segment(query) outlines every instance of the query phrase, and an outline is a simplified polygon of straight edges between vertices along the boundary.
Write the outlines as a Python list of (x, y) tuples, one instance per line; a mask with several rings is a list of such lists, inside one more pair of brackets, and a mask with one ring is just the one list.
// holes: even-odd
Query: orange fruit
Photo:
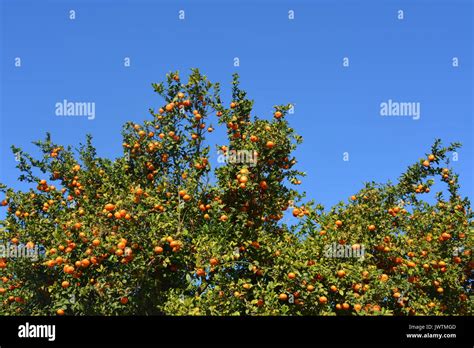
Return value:
[(296, 274), (292, 272), (291, 271), (288, 275), (288, 278), (291, 279), (295, 279), (296, 278)]
[(154, 248), (154, 252), (158, 254), (159, 254), (163, 252), (163, 248), (159, 246), (157, 246)]
[(187, 194), (186, 194), (182, 197), (185, 202), (189, 202), (187, 201), (191, 200), (191, 196)]
[(62, 309), (58, 309), (56, 313), (61, 316), (65, 314), (64, 310)]
[(279, 296), (279, 300), (284, 301), (286, 301), (288, 298), (287, 294), (283, 293), (282, 292)]
[(342, 221), (338, 220), (337, 220), (335, 223), (337, 227), (343, 226), (341, 225), (343, 224)]
[(63, 281), (61, 284), (62, 287), (65, 288), (69, 287), (70, 285), (71, 284), (67, 281)]
[(326, 296), (323, 296), (319, 297), (319, 301), (322, 305), (323, 304), (327, 303), (328, 300)]
[(269, 150), (270, 149), (274, 147), (275, 145), (276, 144), (272, 141), (267, 141), (266, 146)]

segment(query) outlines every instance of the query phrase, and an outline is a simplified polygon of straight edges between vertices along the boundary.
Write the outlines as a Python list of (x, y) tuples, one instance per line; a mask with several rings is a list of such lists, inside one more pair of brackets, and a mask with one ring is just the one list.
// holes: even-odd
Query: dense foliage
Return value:
[[(38, 160), (14, 146), (13, 151), (19, 159), (20, 180), (34, 184), (28, 192), (16, 191), (1, 184), (7, 216), (0, 223), (0, 239), (5, 246), (39, 253), (38, 259), (6, 255), (0, 262), (0, 315), (168, 314), (173, 315), (459, 315), (472, 314), (473, 304), (470, 296), (472, 275), (472, 213), (468, 199), (459, 196), (458, 177), (449, 166), (448, 156), (459, 144), (443, 147), (438, 139), (425, 157), (408, 168), (396, 184), (369, 183), (346, 202), (341, 202), (326, 212), (321, 205), (304, 200), (304, 195), (295, 189), (304, 173), (294, 170), (296, 160), (292, 154), (301, 139), (287, 122), (290, 105), (275, 106), (272, 122), (251, 115), (253, 103), (239, 87), (238, 77), (234, 75), (231, 104), (227, 107), (222, 103), (218, 84), (212, 83), (194, 69), (185, 84), (176, 73), (169, 74), (165, 82), (152, 86), (165, 101), (159, 110), (150, 110), (151, 118), (142, 124), (128, 123), (123, 128), (123, 156), (113, 160), (98, 157), (90, 139), (76, 151), (54, 143), (50, 136), (36, 143), (44, 156)], [(212, 119), (219, 125), (227, 128), (228, 142), (217, 147), (227, 163), (211, 170), (206, 134), (213, 131)], [(446, 185), (431, 204), (423, 198), (437, 180)], [(289, 225), (282, 222), (286, 213), (296, 222)], [(229, 159), (246, 155), (243, 162)]]

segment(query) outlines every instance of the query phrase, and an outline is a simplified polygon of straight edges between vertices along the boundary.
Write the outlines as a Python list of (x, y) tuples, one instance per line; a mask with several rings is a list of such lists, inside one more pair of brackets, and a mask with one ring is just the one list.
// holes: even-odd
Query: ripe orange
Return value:
[(171, 243), (170, 241), (170, 247), (174, 248), (176, 247), (180, 247), (180, 242), (175, 240), (174, 239)]
[(375, 225), (369, 225), (368, 228), (368, 230), (372, 232), (373, 231), (375, 231), (376, 227)]
[(435, 156), (432, 154), (431, 153), (428, 157), (428, 160), (431, 162), (435, 160)]
[(163, 248), (159, 246), (157, 246), (154, 248), (154, 252), (158, 254), (159, 254), (163, 252)]
[(64, 310), (62, 309), (58, 309), (56, 313), (61, 316), (65, 314)]
[(343, 270), (338, 270), (337, 272), (337, 276), (340, 278), (344, 277), (346, 274), (347, 273)]
[(311, 284), (307, 286), (307, 290), (311, 292), (315, 290), (313, 289), (315, 289), (313, 285), (311, 285)]
[(227, 215), (223, 215), (220, 217), (220, 221), (224, 222), (228, 221), (228, 216)]
[(331, 285), (330, 288), (331, 291), (333, 292), (337, 292), (338, 290), (338, 289), (335, 285)]
[(121, 297), (120, 302), (120, 303), (124, 305), (128, 303), (128, 301), (129, 301), (127, 297)]
[(279, 300), (284, 301), (286, 301), (288, 298), (287, 294), (283, 293), (282, 292), (279, 296)]
[(274, 117), (278, 119), (279, 119), (283, 116), (281, 112), (279, 111), (278, 111), (274, 113)]
[(342, 307), (344, 310), (348, 310), (350, 307), (351, 306), (347, 303), (343, 303), (342, 306)]
[(343, 221), (337, 220), (335, 223), (337, 227), (341, 227), (343, 223), (341, 222)]
[(292, 272), (291, 271), (288, 275), (288, 278), (291, 279), (295, 279), (296, 278), (296, 274)]
[(424, 160), (426, 161), (423, 161), (422, 165), (425, 167), (429, 167), (430, 166), (430, 162), (428, 160)]
[(61, 284), (62, 287), (65, 288), (69, 287), (70, 285), (71, 284), (67, 281), (63, 281)]
[(322, 304), (326, 304), (328, 300), (326, 296), (322, 296), (320, 297), (319, 298), (319, 302)]
[(361, 310), (362, 306), (359, 304), (355, 304), (353, 308), (354, 308), (354, 310), (358, 312), (359, 311)]
[(211, 258), (210, 260), (210, 264), (213, 266), (215, 266), (219, 263), (217, 259), (215, 258)]
[(244, 175), (243, 175), (239, 178), (239, 182), (242, 183), (247, 183), (248, 181), (248, 177)]
[(380, 277), (380, 279), (382, 282), (386, 282), (388, 279), (389, 278), (388, 275), (384, 274), (383, 273)]
[(100, 245), (100, 240), (96, 239), (95, 238), (92, 242), (92, 245), (96, 247)]
[(268, 149), (272, 149), (275, 145), (276, 144), (272, 141), (267, 141), (266, 146)]

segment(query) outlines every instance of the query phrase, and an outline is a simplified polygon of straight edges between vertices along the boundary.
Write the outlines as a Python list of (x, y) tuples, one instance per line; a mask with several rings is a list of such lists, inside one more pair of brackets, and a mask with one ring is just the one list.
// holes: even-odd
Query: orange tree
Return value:
[[(304, 194), (295, 189), (304, 173), (294, 170), (296, 160), (291, 153), (302, 140), (289, 125), (286, 119), (290, 105), (276, 105), (271, 122), (252, 116), (252, 102), (239, 87), (238, 77), (234, 75), (231, 102), (228, 108), (221, 101), (219, 84), (212, 83), (194, 69), (185, 84), (176, 72), (168, 74), (166, 82), (152, 85), (165, 102), (158, 110), (150, 109), (151, 119), (139, 124), (128, 122), (123, 129), (123, 156), (113, 160), (98, 157), (90, 137), (76, 152), (53, 142), (49, 134), (44, 141), (36, 142), (44, 156), (38, 160), (13, 146), (13, 151), (19, 159), (20, 180), (33, 184), (28, 192), (16, 191), (1, 184), (7, 216), (0, 223), (0, 241), (10, 250), (28, 250), (38, 258), (4, 256), (0, 261), (0, 313), (4, 315), (164, 314), (173, 315), (360, 315), (472, 314), (471, 283), (472, 214), (468, 200), (459, 196), (458, 176), (449, 169), (447, 157), (459, 144), (442, 147), (438, 140), (424, 159), (408, 168), (397, 184), (368, 184), (345, 203), (340, 203), (328, 211), (313, 202), (304, 202)], [(209, 145), (205, 135), (214, 130), (211, 119), (227, 129), (227, 143), (216, 147), (227, 163), (211, 171)], [(437, 178), (446, 183), (449, 198), (438, 192), (434, 205), (421, 199)], [(284, 214), (292, 215), (296, 222), (289, 225), (282, 222)]]

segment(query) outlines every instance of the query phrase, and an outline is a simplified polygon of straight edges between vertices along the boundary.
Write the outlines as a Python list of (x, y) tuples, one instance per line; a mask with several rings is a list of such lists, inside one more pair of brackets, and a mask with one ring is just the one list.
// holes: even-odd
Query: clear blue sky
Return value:
[[(49, 130), (57, 143), (77, 145), (89, 132), (94, 136), (99, 155), (112, 158), (121, 153), (121, 125), (128, 120), (141, 121), (148, 117), (148, 108), (161, 106), (149, 83), (161, 81), (169, 70), (180, 70), (183, 75), (196, 66), (213, 81), (222, 83), (225, 100), (229, 103), (231, 75), (236, 71), (240, 74), (243, 87), (255, 101), (255, 114), (270, 119), (274, 104), (295, 103), (295, 114), (288, 119), (305, 140), (297, 153), (300, 169), (309, 173), (301, 186), (309, 196), (328, 206), (348, 197), (362, 187), (363, 182), (395, 180), (406, 167), (423, 156), (437, 136), (446, 142), (459, 141), (464, 143), (454, 167), (461, 175), (462, 194), (472, 197), (473, 181), (473, 5), (471, 1), (330, 1), (88, 1), (42, 1), (0, 0), (2, 5), (0, 18), (1, 90), (0, 182), (19, 188), (25, 187), (15, 182), (18, 175), (9, 147), (14, 144), (32, 152), (32, 141), (42, 138)], [(63, 100), (96, 102), (96, 119), (55, 117), (55, 103)], [(416, 121), (406, 117), (380, 117), (380, 103), (389, 100), (421, 103), (421, 118)], [(342, 57), (350, 57), (350, 67), (342, 67)], [(131, 57), (131, 68), (123, 67), (124, 57)], [(223, 132), (215, 134), (216, 143), (223, 143)], [(21, 57), (22, 68), (14, 67), (15, 57)], [(452, 57), (459, 57), (459, 67), (452, 68)], [(178, 10), (185, 10), (185, 20), (178, 20)], [(240, 68), (233, 67), (234, 56), (240, 58)], [(76, 10), (76, 20), (69, 20), (70, 9)], [(404, 10), (404, 20), (397, 20), (398, 9)], [(288, 10), (294, 10), (295, 20), (288, 20)], [(348, 162), (342, 160), (345, 151), (351, 156)]]

